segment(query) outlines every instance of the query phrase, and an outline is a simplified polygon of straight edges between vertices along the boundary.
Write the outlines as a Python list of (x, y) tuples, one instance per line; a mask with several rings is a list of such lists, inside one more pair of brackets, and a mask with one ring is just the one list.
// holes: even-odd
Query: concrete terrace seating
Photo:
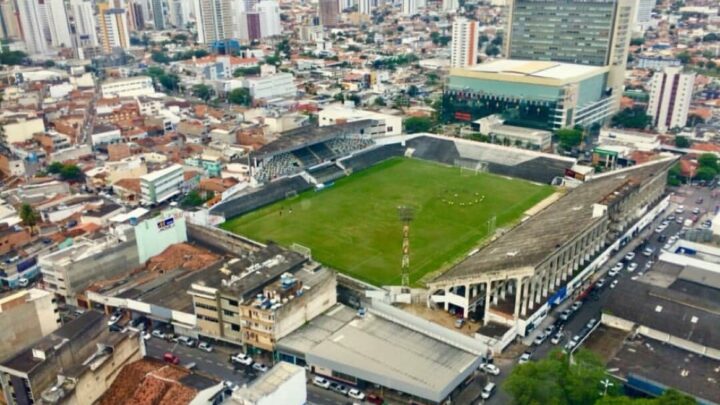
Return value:
[(309, 174), (313, 176), (319, 183), (326, 183), (337, 179), (342, 177), (346, 174), (340, 167), (335, 164), (313, 169), (309, 171)]
[(226, 218), (234, 217), (286, 198), (288, 192), (294, 191), (299, 193), (313, 187), (300, 176), (293, 176), (295, 177), (281, 179), (277, 181), (268, 183), (256, 191), (249, 193), (228, 201), (217, 204), (211, 210), (212, 214), (221, 215)]
[(314, 155), (310, 149), (306, 148), (302, 148), (291, 152), (301, 163), (301, 165), (305, 167), (314, 165), (320, 162), (318, 158)]
[(359, 171), (395, 156), (403, 156), (405, 148), (398, 144), (392, 144), (383, 146), (359, 153), (351, 157), (341, 161), (345, 167), (354, 171)]
[(452, 140), (439, 139), (430, 137), (419, 137), (407, 141), (407, 146), (414, 149), (412, 156), (420, 159), (433, 161), (446, 164), (453, 165), (460, 155), (455, 144)]
[(320, 144), (311, 145), (309, 148), (312, 153), (319, 158), (320, 161), (326, 161), (331, 159), (335, 157), (336, 153), (329, 148), (325, 143), (318, 143)]
[(270, 181), (276, 178), (285, 176), (296, 173), (300, 170), (301, 162), (290, 153), (282, 153), (262, 162), (258, 167), (255, 173), (255, 178), (260, 182), (265, 182)]
[(358, 138), (337, 138), (325, 142), (326, 146), (333, 150), (337, 156), (344, 156), (348, 155), (353, 152), (367, 148), (375, 143), (370, 139)]

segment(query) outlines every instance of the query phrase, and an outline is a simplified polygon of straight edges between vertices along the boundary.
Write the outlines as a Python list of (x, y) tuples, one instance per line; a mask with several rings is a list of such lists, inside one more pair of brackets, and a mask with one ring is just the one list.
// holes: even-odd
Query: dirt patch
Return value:
[(604, 325), (600, 325), (588, 338), (583, 345), (584, 348), (588, 349), (596, 354), (602, 359), (603, 363), (607, 364), (622, 347), (624, 340), (628, 336), (628, 332), (618, 329), (608, 327)]

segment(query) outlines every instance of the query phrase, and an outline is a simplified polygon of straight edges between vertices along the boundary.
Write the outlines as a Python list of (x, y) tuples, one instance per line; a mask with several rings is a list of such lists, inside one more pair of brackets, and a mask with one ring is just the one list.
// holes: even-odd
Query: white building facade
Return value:
[(658, 72), (654, 74), (651, 80), (651, 90), (647, 113), (652, 117), (653, 124), (659, 132), (666, 132), (670, 129), (675, 128), (681, 128), (686, 125), (689, 108), (693, 92), (695, 73), (682, 73), (682, 67), (667, 67), (662, 72)]
[(101, 93), (104, 98), (117, 97), (125, 97), (146, 96), (153, 95), (155, 92), (151, 77), (146, 76), (138, 76), (128, 78), (109, 81), (101, 84)]
[(178, 164), (174, 164), (166, 168), (149, 173), (141, 177), (141, 202), (147, 205), (156, 204), (165, 201), (181, 192), (184, 181), (184, 171), (182, 166)]
[(473, 66), (477, 63), (477, 57), (479, 36), (478, 23), (464, 18), (459, 18), (453, 22), (452, 29), (451, 58), (451, 67), (458, 68), (463, 68)]
[(17, 0), (17, 10), (23, 38), (26, 45), (27, 51), (30, 55), (41, 54), (46, 53), (48, 49), (44, 34), (42, 29), (43, 25), (43, 20), (37, 0)]

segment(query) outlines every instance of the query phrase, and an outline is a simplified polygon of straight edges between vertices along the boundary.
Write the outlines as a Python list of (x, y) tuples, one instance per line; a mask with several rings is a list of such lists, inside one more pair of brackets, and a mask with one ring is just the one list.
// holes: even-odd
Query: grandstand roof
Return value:
[(498, 238), (435, 279), (434, 282), (446, 282), (487, 272), (524, 267), (536, 267), (556, 250), (587, 229), (602, 217), (593, 218), (593, 205), (607, 199), (613, 192), (620, 189), (624, 190), (631, 179), (634, 184), (640, 184), (668, 169), (675, 160), (673, 157), (652, 162), (600, 176), (571, 190), (557, 201)]
[(365, 119), (336, 125), (319, 127), (313, 126), (307, 126), (283, 133), (280, 138), (263, 146), (253, 154), (255, 157), (260, 158), (270, 157), (281, 153), (290, 152), (305, 147), (333, 139), (339, 136), (344, 135), (351, 134), (374, 124), (375, 120)]

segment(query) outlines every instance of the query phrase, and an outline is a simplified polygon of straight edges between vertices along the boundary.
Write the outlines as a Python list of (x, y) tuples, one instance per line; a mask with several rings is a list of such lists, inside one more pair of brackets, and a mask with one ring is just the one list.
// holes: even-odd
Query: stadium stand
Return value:
[(387, 159), (396, 156), (403, 156), (405, 149), (401, 144), (390, 144), (361, 152), (341, 161), (341, 162), (345, 167), (354, 171), (362, 170)]
[(281, 177), (293, 174), (300, 171), (302, 164), (292, 153), (283, 153), (274, 156), (261, 162), (256, 169), (255, 176), (256, 179), (261, 182), (266, 182)]
[(335, 157), (337, 153), (333, 151), (324, 143), (320, 143), (313, 145), (309, 146), (309, 149), (321, 162), (329, 160)]
[(294, 191), (298, 193), (314, 187), (299, 175), (269, 183), (253, 192), (245, 194), (231, 200), (219, 203), (211, 208), (211, 213), (215, 215), (220, 215), (226, 218), (229, 218), (243, 214), (273, 203), (282, 199), (286, 198), (288, 193)]
[(375, 143), (371, 139), (359, 138), (336, 138), (326, 142), (326, 145), (335, 152), (336, 156), (346, 156), (355, 151), (361, 150), (370, 147)]
[(429, 160), (446, 164), (453, 165), (455, 161), (459, 159), (460, 155), (455, 144), (452, 140), (441, 139), (429, 137), (421, 137), (412, 139), (407, 142), (407, 146), (414, 149), (412, 156), (425, 160)]
[(337, 179), (345, 176), (345, 172), (339, 167), (335, 164), (330, 164), (322, 167), (309, 170), (309, 174), (315, 178), (319, 183), (326, 183)]
[(302, 166), (307, 167), (312, 166), (319, 163), (317, 157), (307, 148), (302, 148), (291, 152), (293, 156), (299, 160)]
[(548, 184), (556, 177), (560, 176), (564, 176), (564, 172), (566, 168), (572, 168), (573, 163), (544, 157), (539, 157), (521, 163), (516, 165), (503, 165), (495, 163), (488, 163), (488, 170), (489, 172), (528, 180)]

